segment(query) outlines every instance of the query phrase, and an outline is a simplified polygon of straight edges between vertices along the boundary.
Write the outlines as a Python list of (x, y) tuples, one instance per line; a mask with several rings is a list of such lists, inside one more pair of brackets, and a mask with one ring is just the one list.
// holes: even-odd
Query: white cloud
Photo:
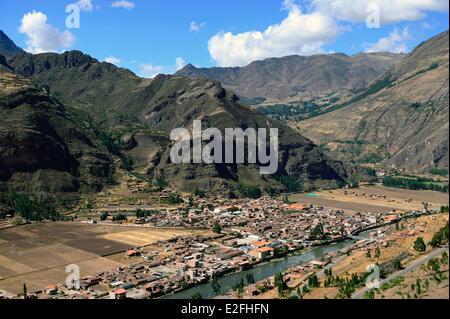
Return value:
[(357, 23), (364, 23), (375, 5), (379, 10), (380, 21), (382, 25), (404, 21), (414, 21), (424, 19), (427, 12), (446, 12), (449, 8), (448, 0), (311, 0), (312, 7), (315, 11), (330, 15), (337, 19)]
[(142, 77), (148, 78), (152, 78), (159, 74), (171, 74), (181, 69), (186, 65), (186, 61), (181, 57), (177, 57), (175, 60), (175, 64), (174, 65), (166, 66), (156, 65), (149, 63), (143, 63), (139, 65), (139, 68), (138, 75)]
[(75, 3), (81, 10), (86, 11), (93, 11), (94, 6), (92, 2), (92, 0), (79, 0), (79, 1)]
[(141, 64), (139, 67), (139, 75), (146, 78), (152, 78), (159, 74), (163, 73), (165, 67), (156, 65), (148, 64)]
[(135, 3), (134, 3), (130, 1), (122, 0), (118, 1), (115, 1), (110, 5), (114, 8), (122, 8), (130, 10), (134, 8), (135, 8)]
[(26, 41), (27, 45), (26, 51), (35, 54), (46, 52), (56, 52), (70, 48), (75, 43), (75, 38), (71, 32), (67, 31), (62, 32), (48, 23), (47, 21), (47, 17), (44, 13), (34, 11), (24, 15), (21, 21), (21, 24), (19, 28), (19, 32), (28, 36)]
[(217, 34), (209, 40), (208, 47), (212, 59), (220, 66), (243, 66), (253, 61), (273, 57), (280, 57), (293, 54), (308, 55), (320, 53), (324, 52), (323, 47), (325, 44), (329, 43), (339, 34), (340, 30), (334, 19), (324, 14), (317, 12), (306, 14), (302, 13), (299, 6), (292, 0), (283, 1), (283, 8), (289, 11), (288, 16), (278, 24), (272, 25), (263, 31), (251, 31), (240, 33), (235, 35), (230, 32)]
[(107, 62), (113, 64), (117, 66), (121, 63), (121, 59), (111, 56), (110, 57), (106, 57), (104, 60), (104, 62)]
[(190, 24), (190, 32), (195, 32), (199, 31), (203, 28), (204, 28), (206, 24), (204, 22), (198, 23), (194, 21), (193, 20)]
[(181, 69), (185, 66), (186, 66), (186, 61), (181, 57), (177, 57), (176, 59), (175, 66), (175, 70), (177, 71)]
[(366, 50), (366, 52), (383, 52), (404, 53), (408, 52), (407, 46), (407, 42), (411, 37), (408, 28), (405, 27), (403, 30), (394, 29), (387, 37), (381, 38), (374, 44), (370, 45)]

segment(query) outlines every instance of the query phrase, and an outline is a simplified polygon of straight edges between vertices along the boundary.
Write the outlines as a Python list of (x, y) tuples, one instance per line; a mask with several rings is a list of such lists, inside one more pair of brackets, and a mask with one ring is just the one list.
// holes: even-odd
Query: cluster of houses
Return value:
[(143, 223), (142, 227), (149, 225), (161, 227), (186, 227), (212, 230), (214, 225), (220, 224), (222, 231), (214, 235), (181, 236), (155, 243), (151, 251), (147, 251), (148, 247), (138, 247), (127, 250), (124, 257), (129, 259), (129, 265), (109, 271), (105, 271), (80, 280), (79, 291), (62, 286), (49, 287), (42, 295), (55, 298), (111, 298), (115, 299), (130, 298), (136, 299), (145, 298), (156, 298), (206, 282), (217, 276), (222, 276), (230, 272), (246, 270), (260, 262), (284, 255), (299, 249), (328, 242), (342, 240), (356, 231), (372, 227), (386, 221), (383, 215), (370, 213), (346, 214), (341, 210), (336, 210), (320, 207), (297, 204), (291, 204), (268, 197), (252, 200), (222, 200), (216, 204), (210, 199), (196, 199), (196, 207), (186, 207), (154, 212), (148, 216), (135, 219), (134, 223)]

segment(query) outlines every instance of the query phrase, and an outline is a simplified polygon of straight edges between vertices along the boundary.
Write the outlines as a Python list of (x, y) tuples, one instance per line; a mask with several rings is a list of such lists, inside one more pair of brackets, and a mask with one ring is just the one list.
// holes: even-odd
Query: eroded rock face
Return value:
[[(72, 101), (90, 115), (94, 123), (103, 129), (116, 133), (121, 137), (125, 153), (132, 161), (134, 169), (153, 178), (162, 174), (173, 187), (188, 190), (199, 188), (224, 190), (226, 186), (231, 188), (239, 183), (251, 183), (263, 187), (274, 185), (275, 189), (284, 187), (277, 180), (277, 176), (261, 176), (258, 165), (180, 165), (170, 163), (169, 154), (171, 144), (169, 138), (172, 129), (182, 127), (191, 129), (193, 120), (202, 120), (203, 128), (214, 127), (221, 129), (241, 127), (246, 128), (278, 127), (280, 134), (280, 147), (284, 152), (279, 164), (279, 175), (291, 175), (305, 185), (319, 185), (323, 182), (343, 182), (349, 174), (343, 164), (328, 157), (315, 145), (282, 123), (261, 115), (238, 103), (236, 95), (222, 87), (218, 81), (207, 79), (192, 79), (180, 76), (159, 75), (150, 80), (140, 78), (128, 71), (105, 63), (101, 63), (78, 52), (67, 52), (63, 54), (19, 55), (8, 61), (18, 73), (28, 77), (40, 85), (48, 85), (53, 92), (58, 92), (65, 100)], [(329, 167), (322, 176), (314, 167)]]
[[(387, 167), (399, 168), (414, 172), (427, 172), (432, 168), (448, 168), (449, 158), (449, 68), (449, 33), (445, 32), (423, 43), (387, 73), (378, 79), (385, 87), (377, 92), (336, 111), (313, 118), (299, 123), (300, 132), (317, 143), (324, 144), (333, 150), (340, 151), (348, 150), (352, 142), (358, 145), (358, 153), (354, 151), (349, 154), (355, 159), (371, 158), (376, 163), (380, 163)], [(349, 156), (348, 152), (342, 156)]]
[(20, 172), (14, 173), (9, 182), (9, 183), (13, 185), (16, 190), (37, 194), (35, 193), (68, 193), (77, 192), (80, 188), (80, 184), (77, 178), (68, 172), (49, 169), (44, 170), (40, 169), (32, 173), (28, 173)]
[(6, 182), (14, 188), (35, 192), (74, 192), (80, 190), (83, 183), (83, 190), (89, 190), (91, 183), (105, 180), (102, 176), (94, 181), (91, 166), (109, 167), (111, 163), (109, 156), (94, 143), (77, 123), (71, 120), (66, 112), (65, 108), (42, 90), (35, 88), (30, 81), (9, 71), (0, 70), (0, 181)]

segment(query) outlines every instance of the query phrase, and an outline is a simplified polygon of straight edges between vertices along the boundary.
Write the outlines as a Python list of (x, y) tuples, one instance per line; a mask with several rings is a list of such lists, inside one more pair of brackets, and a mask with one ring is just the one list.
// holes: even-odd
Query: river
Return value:
[[(277, 273), (285, 271), (286, 269), (301, 265), (309, 261), (318, 260), (326, 254), (334, 252), (350, 246), (355, 242), (353, 239), (341, 242), (317, 247), (282, 258), (258, 265), (251, 269), (244, 271), (233, 273), (217, 279), (221, 287), (221, 293), (223, 294), (227, 292), (243, 279), (246, 283), (246, 273), (252, 273), (256, 282), (272, 276)], [(190, 299), (195, 293), (200, 293), (204, 299), (210, 299), (216, 296), (211, 286), (211, 281), (171, 295), (165, 296), (164, 299)], [(368, 237), (370, 231), (365, 231), (358, 235), (360, 237)]]

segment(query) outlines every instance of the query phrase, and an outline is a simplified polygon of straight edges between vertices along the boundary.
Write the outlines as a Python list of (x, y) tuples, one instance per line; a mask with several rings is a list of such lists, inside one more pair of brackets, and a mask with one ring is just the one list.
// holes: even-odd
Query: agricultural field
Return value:
[(196, 235), (205, 234), (205, 231), (199, 230), (171, 229), (142, 228), (127, 230), (120, 232), (114, 233), (110, 233), (100, 236), (104, 239), (126, 244), (131, 247), (138, 246), (147, 246), (152, 244), (160, 240), (167, 240), (175, 237), (192, 235)]
[(29, 292), (42, 289), (51, 284), (64, 283), (68, 274), (65, 271), (67, 265), (74, 264), (80, 266), (81, 276), (93, 275), (98, 272), (110, 270), (126, 265), (129, 261), (124, 258), (124, 251), (132, 247), (150, 245), (160, 239), (167, 239), (181, 235), (188, 235), (194, 233), (189, 231), (167, 230), (121, 226), (97, 225), (69, 223), (59, 223), (41, 223), (0, 230), (0, 289), (15, 294), (22, 292), (25, 283)]
[(430, 208), (438, 209), (442, 206), (447, 206), (449, 202), (448, 194), (432, 191), (418, 191), (384, 187), (382, 186), (372, 186), (368, 187), (362, 187), (355, 189), (350, 189), (346, 190), (342, 189), (327, 191), (323, 191), (311, 194), (297, 194), (289, 197), (291, 201), (322, 206), (330, 208), (359, 212), (385, 213), (394, 210), (402, 211), (419, 210), (423, 208), (423, 203), (429, 203)]

